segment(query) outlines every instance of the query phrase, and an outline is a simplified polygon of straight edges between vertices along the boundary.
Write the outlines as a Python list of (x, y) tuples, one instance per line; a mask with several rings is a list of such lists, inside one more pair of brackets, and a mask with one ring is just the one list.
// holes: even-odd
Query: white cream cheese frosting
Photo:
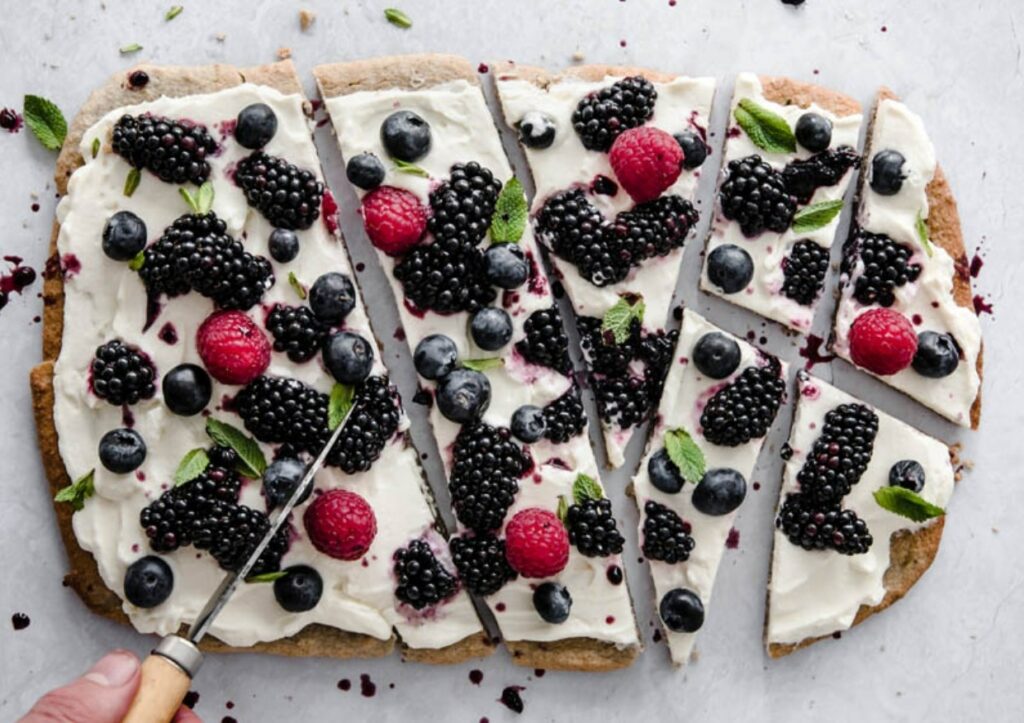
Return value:
[[(116, 211), (128, 209), (143, 219), (152, 243), (174, 219), (189, 212), (176, 187), (143, 170), (139, 186), (130, 198), (122, 193), (130, 165), (109, 149), (110, 129), (121, 115), (147, 113), (191, 120), (206, 126), (223, 150), (209, 159), (215, 195), (213, 209), (250, 253), (266, 256), (271, 224), (249, 205), (232, 179), (232, 169), (248, 151), (232, 140), (230, 129), (240, 109), (256, 101), (270, 105), (278, 118), (278, 129), (265, 151), (321, 175), (302, 96), (283, 94), (268, 87), (246, 84), (212, 94), (167, 98), (111, 111), (85, 132), (79, 149), (86, 163), (70, 178), (68, 194), (58, 206), (58, 247), (65, 269), (64, 337), (55, 370), (55, 419), (61, 455), (72, 480), (95, 469), (95, 494), (72, 519), (79, 545), (93, 554), (105, 585), (121, 595), (126, 567), (151, 551), (138, 512), (172, 485), (174, 472), (186, 451), (210, 445), (203, 415), (177, 417), (164, 406), (160, 393), (131, 407), (135, 429), (146, 441), (149, 454), (137, 474), (116, 475), (98, 463), (99, 438), (108, 430), (123, 426), (122, 411), (89, 392), (88, 371), (96, 347), (115, 338), (145, 350), (160, 376), (182, 362), (201, 364), (194, 339), (198, 325), (214, 310), (213, 303), (195, 292), (167, 301), (154, 324), (146, 332), (146, 291), (137, 273), (104, 255), (100, 242), (104, 223)], [(351, 476), (327, 467), (317, 475), (317, 489), (344, 488), (359, 493), (373, 507), (379, 528), (368, 553), (361, 561), (344, 562), (319, 553), (304, 536), (301, 505), (293, 516), (293, 539), (281, 567), (304, 563), (317, 569), (325, 586), (321, 601), (309, 612), (286, 613), (275, 600), (272, 584), (242, 584), (213, 625), (210, 632), (225, 643), (242, 647), (292, 636), (313, 622), (386, 640), (395, 629), (409, 647), (437, 649), (483, 631), (468, 596), (463, 590), (424, 616), (396, 600), (392, 555), (417, 537), (447, 549), (434, 526), (434, 513), (415, 450), (406, 442), (404, 414), (399, 431), (369, 471)], [(194, 620), (225, 573), (209, 555), (187, 546), (163, 556), (174, 572), (174, 590), (166, 602), (147, 611), (124, 602), (123, 609), (139, 631), (166, 634)], [(306, 287), (328, 269), (353, 277), (346, 251), (324, 217), (307, 230), (297, 232), (302, 250), (291, 264), (272, 263), (277, 281), (250, 314), (261, 328), (266, 310), (275, 302), (293, 305), (302, 303), (286, 278), (291, 271)], [(322, 391), (330, 391), (333, 381), (318, 359), (297, 365), (275, 351), (267, 374), (294, 377)], [(212, 416), (241, 428), (241, 420), (224, 403), (240, 389), (213, 381)], [(359, 302), (345, 321), (345, 327), (372, 339), (365, 308)], [(243, 483), (240, 503), (265, 510), (258, 480)], [(165, 324), (175, 331), (175, 342), (164, 341)], [(384, 373), (378, 350), (373, 374)], [(103, 146), (94, 159), (91, 148), (96, 138)], [(265, 457), (272, 458), (273, 448), (261, 444)]]
[[(448, 177), (453, 163), (477, 161), (505, 184), (513, 175), (480, 87), (463, 79), (415, 90), (364, 91), (324, 100), (345, 159), (370, 151), (390, 165), (378, 131), (385, 118), (397, 109), (413, 110), (431, 125), (432, 149), (415, 163), (429, 173), (430, 179), (388, 169), (383, 184), (407, 189), (427, 205), (431, 187)], [(550, 308), (554, 301), (540, 267), (540, 256), (529, 227), (518, 243), (536, 268), (527, 284), (499, 301), (512, 318), (514, 329), (511, 343), (496, 353), (475, 348), (468, 334), (468, 313), (444, 315), (414, 312), (404, 302), (402, 285), (394, 277), (395, 260), (382, 253), (377, 254), (394, 294), (408, 344), (413, 349), (425, 336), (441, 332), (456, 342), (460, 359), (502, 356), (505, 364), (485, 371), (491, 385), (491, 403), (481, 420), (493, 426), (508, 426), (514, 410), (525, 404), (542, 406), (558, 398), (571, 387), (571, 379), (555, 371), (526, 362), (515, 349), (516, 342), (524, 337), (523, 324), (533, 311)], [(558, 625), (543, 622), (532, 603), (534, 581), (520, 577), (485, 599), (507, 641), (553, 641), (576, 637), (589, 638), (625, 647), (640, 645), (626, 582), (615, 585), (608, 580), (607, 569), (614, 564), (622, 568), (621, 554), (599, 559), (584, 557), (572, 546), (567, 566), (555, 579), (569, 589), (573, 602), (569, 619)], [(555, 512), (560, 494), (570, 497), (573, 483), (580, 472), (598, 480), (598, 468), (585, 431), (562, 445), (542, 440), (528, 447), (536, 468), (519, 480), (520, 490), (506, 516), (506, 522), (520, 509), (539, 506)], [(460, 427), (440, 414), (435, 403), (430, 414), (433, 431), (444, 460), (446, 475), (451, 473), (453, 444)]]
[[(587, 192), (587, 198), (608, 220), (633, 207), (633, 200), (622, 188), (613, 196), (597, 194), (589, 190), (594, 178), (600, 175), (615, 180), (608, 153), (586, 149), (572, 126), (572, 115), (579, 101), (587, 95), (623, 79), (610, 76), (596, 82), (566, 77), (542, 87), (530, 81), (517, 78), (513, 70), (498, 76), (496, 85), (506, 121), (513, 128), (527, 113), (542, 112), (556, 121), (556, 132), (553, 144), (546, 149), (524, 148), (536, 189), (532, 205), (533, 213), (538, 213), (548, 199), (560, 191), (578, 187)], [(581, 276), (573, 264), (551, 253), (549, 257), (578, 315), (600, 318), (626, 293), (643, 296), (646, 308), (643, 327), (648, 330), (664, 329), (667, 323), (684, 249), (676, 248), (666, 255), (649, 259), (633, 269), (625, 280), (601, 288)], [(715, 88), (715, 79), (679, 77), (669, 81), (652, 83), (658, 94), (652, 118), (645, 124), (673, 134), (688, 130), (696, 132), (705, 140)], [(610, 464), (615, 468), (623, 464), (625, 447), (632, 435), (633, 428), (624, 430), (603, 422), (606, 447)], [(693, 202), (703, 166), (690, 171), (684, 168), (677, 181), (664, 192)]]
[[(668, 374), (655, 425), (639, 469), (633, 480), (634, 495), (641, 514), (640, 529), (641, 542), (643, 535), (643, 509), (649, 499), (670, 508), (689, 524), (694, 547), (686, 561), (674, 564), (656, 560), (648, 561), (656, 595), (655, 606), (669, 590), (682, 587), (696, 593), (704, 605), (706, 620), (715, 577), (737, 512), (715, 517), (696, 510), (691, 500), (695, 486), (688, 482), (679, 493), (669, 494), (658, 489), (652, 484), (648, 472), (648, 462), (664, 445), (664, 433), (670, 430), (685, 429), (697, 443), (704, 455), (707, 469), (732, 468), (742, 474), (748, 485), (746, 494), (750, 494), (750, 478), (764, 441), (764, 436), (733, 448), (715, 445), (704, 438), (700, 431), (700, 419), (704, 406), (713, 394), (736, 379), (745, 369), (764, 362), (764, 355), (753, 346), (724, 332), (696, 313), (685, 308), (678, 343)], [(705, 377), (692, 362), (692, 350), (701, 337), (712, 332), (724, 334), (737, 342), (741, 352), (739, 367), (728, 377), (720, 380)], [(666, 629), (665, 634), (673, 662), (681, 666), (689, 659), (697, 633), (674, 632)], [(786, 379), (788, 366), (782, 362), (780, 377)]]
[[(850, 509), (867, 524), (874, 543), (865, 554), (844, 555), (832, 550), (808, 551), (788, 540), (781, 530), (775, 530), (766, 630), (766, 643), (790, 644), (848, 629), (860, 608), (879, 604), (886, 595), (884, 576), (890, 564), (891, 539), (894, 533), (918, 530), (937, 521), (916, 523), (883, 508), (874, 500), (873, 492), (889, 485), (889, 470), (895, 462), (908, 459), (915, 460), (924, 468), (926, 482), (919, 496), (945, 509), (954, 489), (954, 474), (947, 445), (877, 410), (873, 410), (878, 418), (878, 428), (869, 464), (861, 477), (841, 503), (843, 509)], [(797, 475), (822, 428), (826, 413), (842, 404), (864, 403), (802, 371), (798, 376), (796, 409), (789, 442), (793, 454), (785, 464), (779, 504), (787, 494), (800, 490)]]
[[(766, 230), (754, 238), (745, 238), (737, 222), (726, 219), (722, 214), (720, 203), (716, 197), (714, 218), (707, 244), (704, 269), (701, 278), (702, 289), (802, 333), (809, 331), (820, 295), (813, 306), (802, 305), (782, 293), (784, 278), (783, 262), (797, 241), (808, 239), (826, 249), (830, 248), (840, 221), (839, 214), (827, 224), (813, 231), (796, 233), (791, 228), (781, 234)], [(808, 158), (815, 154), (799, 146), (795, 153), (770, 153), (757, 146), (735, 122), (734, 113), (741, 100), (748, 99), (784, 118), (792, 129), (802, 114), (812, 112), (822, 115), (833, 123), (831, 149), (846, 146), (857, 150), (863, 117), (860, 113), (840, 116), (814, 103), (807, 107), (779, 104), (766, 99), (760, 79), (753, 73), (743, 73), (737, 76), (730, 112), (730, 123), (721, 170), (721, 180), (726, 179), (728, 162), (756, 154), (778, 171), (793, 161)], [(734, 244), (750, 254), (754, 267), (753, 278), (746, 288), (732, 294), (726, 294), (708, 279), (706, 258), (714, 249), (723, 244)], [(844, 199), (853, 175), (853, 169), (846, 171), (839, 184), (817, 188), (807, 205)]]
[[(896, 195), (886, 196), (877, 194), (866, 181), (862, 186), (857, 222), (864, 231), (885, 235), (914, 251), (907, 264), (920, 264), (921, 271), (917, 279), (894, 289), (895, 302), (890, 308), (909, 318), (918, 333), (928, 330), (952, 334), (963, 354), (954, 373), (940, 379), (927, 378), (909, 367), (893, 375), (878, 378), (961, 426), (971, 426), (971, 408), (978, 395), (981, 380), (976, 367), (982, 343), (980, 324), (974, 309), (958, 305), (953, 296), (953, 279), (958, 272), (956, 261), (945, 249), (935, 243), (923, 244), (917, 229), (918, 217), (927, 223), (929, 209), (927, 187), (934, 177), (937, 166), (935, 152), (921, 118), (899, 101), (884, 98), (877, 107), (864, 167), (869, 167), (872, 155), (887, 148), (900, 152), (905, 158), (902, 187)], [(836, 354), (852, 363), (848, 341), (850, 328), (858, 316), (869, 308), (853, 298), (854, 283), (863, 270), (863, 262), (858, 259), (852, 270), (841, 278), (841, 294), (836, 313), (832, 348)]]

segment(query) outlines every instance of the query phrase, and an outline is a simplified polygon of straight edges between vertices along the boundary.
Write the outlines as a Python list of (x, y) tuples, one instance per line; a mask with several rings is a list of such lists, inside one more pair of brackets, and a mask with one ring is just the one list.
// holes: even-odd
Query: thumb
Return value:
[(125, 650), (115, 650), (101, 659), (83, 676), (63, 687), (51, 691), (42, 697), (22, 720), (22, 723), (62, 722), (71, 723), (119, 723), (127, 712), (139, 684), (139, 662), (135, 655)]

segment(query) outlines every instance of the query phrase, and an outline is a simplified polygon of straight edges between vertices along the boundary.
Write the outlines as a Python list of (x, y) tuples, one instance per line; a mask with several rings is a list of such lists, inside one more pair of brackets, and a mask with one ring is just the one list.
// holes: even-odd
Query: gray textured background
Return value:
[[(961, 438), (974, 465), (951, 502), (943, 548), (934, 566), (904, 602), (854, 631), (783, 660), (769, 663), (760, 646), (764, 593), (779, 466), (776, 454), (786, 435), (788, 412), (775, 424), (754, 479), (763, 483), (739, 514), (740, 547), (725, 556), (695, 664), (673, 671), (662, 645), (652, 643), (633, 669), (608, 675), (548, 674), (541, 678), (512, 665), (503, 651), (484, 661), (448, 669), (403, 665), (395, 658), (375, 661), (289, 660), (249, 655), (211, 658), (200, 675), (198, 712), (207, 719), (269, 720), (303, 715), (317, 719), (372, 715), (375, 720), (511, 720), (514, 716), (495, 701), (504, 685), (525, 685), (526, 716), (533, 720), (656, 719), (1007, 720), (1024, 710), (1018, 655), (1024, 647), (1024, 527), (1018, 523), (1024, 501), (1020, 323), (1023, 211), (1018, 174), (1024, 163), (1019, 127), (1024, 98), (1018, 23), (1024, 28), (1024, 6), (1019, 2), (811, 0), (797, 10), (773, 0), (617, 0), (432, 2), (428, 0), (183, 3), (186, 11), (170, 24), (162, 19), (171, 2), (0, 0), (0, 106), (20, 106), (23, 93), (44, 94), (72, 116), (92, 87), (139, 59), (178, 64), (269, 62), (287, 45), (312, 92), (308, 70), (316, 63), (404, 52), (456, 52), (476, 62), (503, 57), (560, 68), (579, 50), (589, 62), (637, 63), (675, 72), (717, 75), (721, 84), (714, 127), (720, 131), (733, 73), (747, 69), (820, 81), (868, 102), (879, 83), (889, 85), (923, 116), (959, 200), (968, 248), (980, 247), (985, 260), (977, 290), (995, 305), (995, 316), (986, 316), (985, 410), (980, 434), (961, 433), (840, 362), (814, 368), (827, 379), (951, 442)], [(47, 688), (73, 676), (113, 645), (144, 652), (152, 642), (93, 615), (60, 582), (66, 567), (37, 457), (27, 390), (27, 371), (39, 358), (39, 283), (0, 312), (5, 361), (0, 385), (6, 403), (0, 452), (0, 720), (13, 719)], [(25, 133), (0, 136), (0, 254), (18, 254), (37, 270), (43, 265), (55, 201), (51, 176), (54, 157)], [(696, 290), (700, 242), (687, 249), (679, 297), (734, 333), (766, 335), (768, 348), (799, 365), (798, 340)], [(363, 277), (372, 316), (407, 399), (414, 379), (404, 348), (391, 339), (397, 318), (370, 263)], [(370, 261), (329, 133), (317, 133), (329, 177), (344, 206), (343, 224), (357, 260)], [(628, 569), (643, 635), (651, 641), (654, 613), (645, 569), (634, 564)], [(635, 508), (622, 496), (627, 470), (604, 476), (626, 525), (635, 525)], [(416, 24), (406, 32), (384, 23), (381, 10), (389, 3), (403, 8)], [(307, 34), (298, 29), (298, 9), (315, 10), (317, 21)], [(431, 450), (418, 409), (410, 405), (421, 449)], [(31, 616), (31, 627), (15, 633), (9, 619), (17, 611)], [(378, 688), (372, 699), (359, 694), (359, 677), (366, 673)], [(134, 41), (146, 46), (137, 56), (121, 57), (117, 48)], [(467, 680), (471, 668), (484, 670), (479, 688)], [(821, 333), (831, 309), (826, 303), (815, 327)], [(635, 535), (630, 534), (626, 558), (636, 560)], [(341, 677), (354, 681), (347, 694), (335, 686)]]

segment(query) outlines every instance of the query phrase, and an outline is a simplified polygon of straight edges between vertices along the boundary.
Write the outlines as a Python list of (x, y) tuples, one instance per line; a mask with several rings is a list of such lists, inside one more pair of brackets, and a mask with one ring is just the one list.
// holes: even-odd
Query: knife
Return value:
[(211, 596), (185, 636), (174, 634), (165, 636), (142, 663), (140, 684), (132, 703), (124, 719), (123, 723), (169, 723), (177, 713), (204, 658), (198, 645), (240, 584), (246, 579), (267, 546), (285, 523), (293, 509), (309, 488), (344, 428), (353, 409), (352, 404), (289, 498), (277, 513), (264, 536), (237, 571), (228, 573)]

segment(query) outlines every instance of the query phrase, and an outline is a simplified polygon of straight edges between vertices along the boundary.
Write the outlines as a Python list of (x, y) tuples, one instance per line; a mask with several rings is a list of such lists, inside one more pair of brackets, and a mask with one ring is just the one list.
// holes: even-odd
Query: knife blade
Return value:
[(186, 636), (166, 635), (142, 664), (142, 681), (123, 723), (168, 722), (172, 720), (203, 661), (203, 654), (197, 646), (240, 584), (245, 580), (272, 539), (286, 523), (292, 511), (312, 485), (315, 476), (324, 464), (329, 453), (339, 438), (354, 408), (354, 403), (349, 408), (314, 461), (309, 465), (303, 477), (289, 498), (277, 512), (264, 536), (237, 570), (227, 573), (190, 627)]

